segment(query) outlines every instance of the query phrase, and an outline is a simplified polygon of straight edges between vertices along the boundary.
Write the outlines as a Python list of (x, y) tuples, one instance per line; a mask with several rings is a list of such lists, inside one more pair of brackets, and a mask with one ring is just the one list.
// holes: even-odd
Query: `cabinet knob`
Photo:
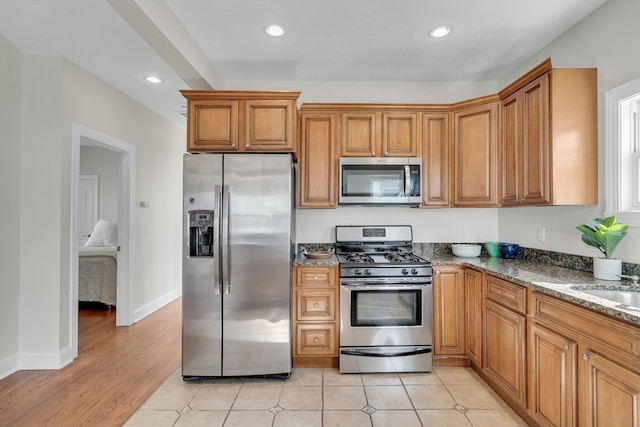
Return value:
[(442, 273), (440, 271), (436, 271), (435, 273), (436, 275), (440, 275)]
[(374, 156), (375, 156), (375, 152), (371, 152), (371, 155)]
[(497, 292), (500, 296), (502, 294), (502, 290), (500, 289), (499, 288)]
[(251, 147), (250, 146), (250, 144), (248, 143), (244, 146), (247, 148)]
[(514, 317), (514, 322), (515, 324), (519, 324), (520, 323), (520, 319), (516, 317), (515, 319)]
[(320, 307), (319, 306), (318, 302), (317, 304), (316, 302), (313, 307), (316, 308)]
[(589, 360), (589, 357), (585, 352), (582, 356), (582, 360), (585, 361)]
[(236, 144), (231, 144), (231, 148), (235, 148), (236, 146)]
[(318, 337), (317, 339), (316, 337), (313, 341), (315, 342), (313, 343), (318, 343), (319, 341)]
[(318, 280), (318, 276), (316, 274), (313, 278), (314, 281), (317, 281)]
[(384, 154), (384, 156), (388, 156), (388, 152), (385, 151)]

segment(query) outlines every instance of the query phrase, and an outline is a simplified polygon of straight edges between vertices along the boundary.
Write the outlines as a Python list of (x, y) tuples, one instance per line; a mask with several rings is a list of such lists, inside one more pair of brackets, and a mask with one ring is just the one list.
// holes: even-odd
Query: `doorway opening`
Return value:
[(118, 176), (117, 215), (118, 219), (117, 236), (118, 250), (117, 254), (116, 317), (116, 326), (126, 326), (133, 323), (133, 289), (134, 265), (133, 261), (135, 236), (134, 221), (135, 177), (135, 146), (93, 130), (74, 123), (72, 127), (71, 162), (71, 178), (70, 237), (71, 269), (69, 313), (70, 319), (70, 334), (72, 346), (72, 359), (78, 356), (78, 277), (80, 229), (78, 223), (78, 212), (80, 185), (80, 146), (87, 145), (101, 147), (118, 153)]

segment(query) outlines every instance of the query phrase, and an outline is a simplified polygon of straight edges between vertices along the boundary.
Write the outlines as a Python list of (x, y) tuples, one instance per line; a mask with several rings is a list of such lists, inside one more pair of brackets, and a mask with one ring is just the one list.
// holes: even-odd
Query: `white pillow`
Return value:
[(93, 231), (85, 244), (85, 247), (110, 247), (117, 246), (117, 222), (109, 219), (100, 219), (95, 226)]

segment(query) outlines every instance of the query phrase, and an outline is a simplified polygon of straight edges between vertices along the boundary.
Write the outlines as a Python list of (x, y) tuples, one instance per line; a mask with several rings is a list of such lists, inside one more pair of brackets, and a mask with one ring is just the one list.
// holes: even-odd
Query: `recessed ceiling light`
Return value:
[(273, 37), (279, 37), (283, 35), (285, 30), (281, 27), (277, 25), (270, 25), (265, 28), (265, 32), (269, 35)]
[(157, 76), (151, 75), (144, 77), (145, 81), (146, 81), (149, 83), (156, 84), (160, 84), (164, 82), (165, 81), (161, 78)]
[(430, 30), (429, 35), (434, 38), (439, 38), (444, 37), (450, 33), (450, 28), (446, 26), (439, 26)]

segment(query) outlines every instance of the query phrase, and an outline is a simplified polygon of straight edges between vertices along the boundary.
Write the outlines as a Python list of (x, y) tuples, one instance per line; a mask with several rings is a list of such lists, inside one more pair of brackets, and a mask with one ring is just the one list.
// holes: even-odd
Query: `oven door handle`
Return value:
[(340, 350), (340, 354), (356, 356), (375, 357), (396, 357), (409, 356), (423, 354), (432, 352), (431, 347), (415, 347), (410, 350), (391, 352), (383, 352), (374, 350), (366, 350), (355, 348), (343, 348)]
[(383, 282), (375, 283), (360, 284), (356, 285), (346, 284), (344, 282), (340, 284), (344, 288), (348, 290), (403, 290), (420, 288), (429, 286), (432, 284), (426, 282), (406, 284), (388, 284)]

